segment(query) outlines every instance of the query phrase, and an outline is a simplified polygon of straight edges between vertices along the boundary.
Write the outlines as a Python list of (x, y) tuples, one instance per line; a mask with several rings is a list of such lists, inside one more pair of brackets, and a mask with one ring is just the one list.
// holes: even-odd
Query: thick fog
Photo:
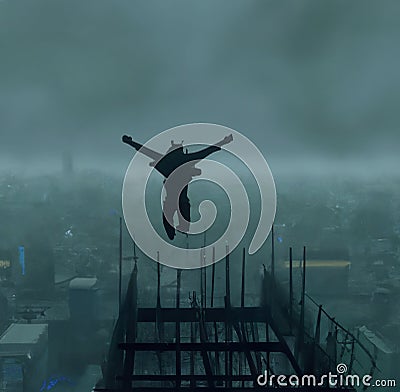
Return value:
[[(374, 360), (389, 379), (398, 374), (387, 367), (399, 363), (400, 332), (400, 198), (399, 194), (400, 96), (400, 2), (363, 0), (218, 0), (0, 0), (0, 338), (10, 323), (48, 323), (48, 360), (28, 357), (40, 372), (32, 371), (31, 392), (50, 388), (49, 375), (60, 375), (59, 392), (69, 378), (77, 384), (67, 390), (88, 391), (112, 370), (117, 339), (112, 339), (114, 328), (137, 257), (139, 307), (155, 307), (160, 286), (162, 307), (175, 306), (176, 270), (152, 263), (136, 240), (136, 248), (123, 222), (121, 191), (125, 171), (135, 151), (120, 141), (125, 132), (141, 143), (172, 126), (196, 122), (219, 123), (241, 132), (257, 145), (268, 161), (276, 183), (277, 209), (273, 233), (257, 253), (246, 257), (246, 307), (264, 303), (260, 282), (276, 269), (276, 297), (279, 308), (289, 293), (288, 247), (293, 247), (294, 297), (286, 303), (307, 306), (305, 324), (311, 337), (318, 330), (312, 326), (319, 307), (300, 300), (301, 277), (307, 276), (304, 289), (337, 320), (358, 333), (367, 327), (398, 350), (389, 358), (373, 348)], [(204, 199), (213, 200), (219, 209), (215, 226), (198, 237), (176, 233), (175, 245), (191, 248), (207, 245), (227, 229), (229, 213), (235, 213), (222, 189), (197, 182), (188, 186), (192, 221), (200, 219), (199, 206)], [(248, 249), (262, 208), (255, 179), (225, 152), (215, 154), (243, 179), (251, 204), (250, 224), (237, 249), (230, 249), (232, 306), (239, 305), (242, 249)], [(146, 192), (146, 206), (155, 229), (167, 240), (162, 223), (161, 175), (155, 173)], [(197, 270), (182, 273), (181, 307), (195, 306), (193, 290), (199, 291), (200, 277)], [(225, 263), (215, 264), (216, 307), (230, 307), (225, 290)], [(304, 245), (307, 251), (307, 274), (300, 274)], [(321, 342), (328, 351), (327, 333), (328, 326), (321, 326)], [(80, 291), (98, 296), (85, 303), (76, 293)], [(154, 358), (150, 365), (138, 358), (147, 374), (153, 374)], [(138, 334), (139, 341), (154, 333), (142, 326)], [(5, 373), (0, 360), (0, 385)]]
[(43, 0), (31, 1), (2, 0), (0, 4), (0, 160), (2, 169), (29, 172), (36, 169), (48, 172), (60, 169), (63, 152), (71, 153), (76, 167), (87, 167), (123, 173), (132, 154), (120, 141), (121, 134), (128, 132), (141, 142), (169, 127), (188, 122), (215, 122), (232, 127), (249, 137), (263, 150), (274, 172), (332, 170), (341, 173), (355, 171), (385, 173), (397, 170), (400, 116), (398, 106), (400, 95), (400, 57), (398, 46), (400, 35), (400, 4), (396, 1), (255, 1), (114, 1)]

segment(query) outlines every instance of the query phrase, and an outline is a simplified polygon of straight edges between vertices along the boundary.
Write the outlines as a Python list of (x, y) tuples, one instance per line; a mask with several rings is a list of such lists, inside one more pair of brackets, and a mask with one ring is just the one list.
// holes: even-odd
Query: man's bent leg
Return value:
[(182, 190), (182, 191), (179, 197), (179, 203), (178, 218), (179, 224), (177, 228), (177, 230), (178, 230), (184, 233), (188, 233), (190, 225), (190, 202), (188, 196), (187, 197), (188, 186), (185, 186)]
[(175, 236), (175, 229), (173, 225), (173, 219), (176, 209), (173, 208), (173, 207), (167, 198), (164, 202), (163, 209), (163, 225), (169, 239), (173, 240)]

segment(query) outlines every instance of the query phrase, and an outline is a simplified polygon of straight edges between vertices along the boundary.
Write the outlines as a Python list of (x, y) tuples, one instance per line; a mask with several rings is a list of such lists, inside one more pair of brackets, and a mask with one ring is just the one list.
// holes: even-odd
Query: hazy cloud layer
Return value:
[(226, 0), (178, 1), (40, 0), (30, 1), (2, 0), (0, 4), (0, 164), (45, 166), (50, 162), (59, 162), (63, 151), (72, 151), (77, 162), (102, 168), (125, 169), (132, 152), (120, 143), (120, 135), (126, 131), (143, 142), (154, 134), (171, 126), (196, 121), (215, 122), (230, 126), (244, 133), (257, 143), (273, 165), (302, 160), (304, 168), (342, 161), (373, 165), (385, 161), (396, 169), (399, 140), (400, 56), (398, 45), (400, 38), (400, 3), (394, 0), (376, 1), (243, 1)]

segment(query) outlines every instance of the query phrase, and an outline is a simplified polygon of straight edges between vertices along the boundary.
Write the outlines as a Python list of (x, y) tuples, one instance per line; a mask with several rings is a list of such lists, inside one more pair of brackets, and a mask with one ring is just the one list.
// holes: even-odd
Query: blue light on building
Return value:
[(19, 255), (19, 262), (21, 267), (21, 271), (22, 275), (25, 275), (25, 255), (24, 246), (20, 246), (18, 247)]

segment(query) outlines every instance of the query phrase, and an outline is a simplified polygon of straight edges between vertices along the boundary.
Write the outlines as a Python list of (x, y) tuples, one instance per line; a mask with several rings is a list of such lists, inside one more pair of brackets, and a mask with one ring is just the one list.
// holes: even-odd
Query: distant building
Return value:
[(95, 319), (97, 315), (97, 278), (90, 278), (78, 277), (71, 280), (69, 287), (69, 308), (71, 320), (78, 320), (79, 322), (89, 321)]
[[(351, 264), (350, 261), (344, 260), (310, 260), (306, 262), (306, 291), (311, 294), (326, 295), (338, 295), (346, 293), (348, 289), (349, 272)], [(295, 261), (293, 263), (293, 271), (297, 274), (301, 273), (302, 263), (303, 262)], [(285, 275), (288, 275), (287, 270), (289, 267), (289, 262), (285, 262)]]
[(39, 391), (46, 376), (48, 331), (47, 324), (11, 324), (4, 333), (0, 336), (0, 384), (5, 391), (16, 392), (30, 392)]

